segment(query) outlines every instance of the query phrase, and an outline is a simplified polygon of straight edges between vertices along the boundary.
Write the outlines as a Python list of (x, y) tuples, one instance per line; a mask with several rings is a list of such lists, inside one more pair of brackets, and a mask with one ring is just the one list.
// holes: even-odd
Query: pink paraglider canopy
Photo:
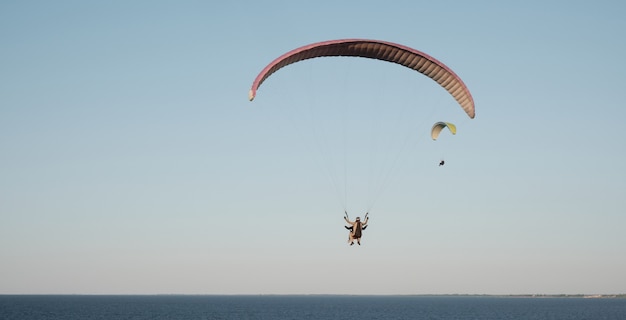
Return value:
[(360, 57), (381, 60), (399, 64), (423, 74), (437, 82), (441, 86), (448, 91), (470, 118), (475, 118), (475, 110), (474, 103), (471, 93), (461, 79), (448, 67), (434, 58), (420, 51), (398, 44), (383, 41), (360, 39), (340, 39), (314, 43), (289, 51), (268, 64), (258, 75), (254, 81), (249, 93), (250, 102), (255, 98), (257, 90), (266, 79), (275, 72), (286, 66), (303, 60), (320, 57), (341, 56)]

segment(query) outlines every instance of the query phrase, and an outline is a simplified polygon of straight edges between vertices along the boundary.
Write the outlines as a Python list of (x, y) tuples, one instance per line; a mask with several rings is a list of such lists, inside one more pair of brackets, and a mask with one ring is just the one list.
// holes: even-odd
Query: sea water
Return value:
[(38, 320), (47, 319), (81, 320), (96, 319), (247, 319), (255, 320), (268, 319), (430, 319), (450, 320), (471, 319), (493, 320), (524, 319), (541, 320), (546, 319), (589, 320), (601, 319), (612, 320), (626, 320), (626, 299), (612, 298), (590, 299), (584, 298), (542, 297), (444, 296), (361, 296), (301, 295), (288, 296), (272, 295), (245, 296), (191, 295), (103, 296), (93, 295), (0, 295), (0, 319)]

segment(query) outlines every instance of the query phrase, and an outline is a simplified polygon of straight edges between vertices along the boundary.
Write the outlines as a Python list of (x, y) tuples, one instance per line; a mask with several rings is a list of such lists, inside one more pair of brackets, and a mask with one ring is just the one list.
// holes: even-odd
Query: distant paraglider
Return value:
[[(450, 132), (454, 135), (456, 134), (456, 127), (454, 124), (447, 122), (436, 122), (433, 126), (431, 130), (431, 137), (435, 142), (439, 136), (441, 132), (444, 128), (448, 128)], [(439, 167), (445, 165), (445, 160), (442, 159), (439, 163)]]
[(456, 134), (456, 127), (454, 124), (446, 122), (438, 122), (433, 125), (433, 126), (431, 130), (431, 137), (433, 140), (437, 140), (441, 132), (444, 128), (448, 128), (450, 132), (454, 135)]

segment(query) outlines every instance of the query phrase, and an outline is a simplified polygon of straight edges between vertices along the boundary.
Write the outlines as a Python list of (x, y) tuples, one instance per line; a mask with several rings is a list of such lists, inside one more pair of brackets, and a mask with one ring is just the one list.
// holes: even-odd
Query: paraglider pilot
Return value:
[(444, 159), (443, 161), (442, 159), (439, 164), (439, 166), (443, 166), (445, 163)]
[(345, 212), (344, 221), (351, 226), (343, 226), (350, 231), (348, 241), (349, 245), (353, 245), (355, 239), (360, 246), (360, 240), (362, 236), (362, 231), (366, 229), (369, 220), (368, 213), (366, 213), (365, 218), (363, 222), (360, 221), (360, 217), (357, 217), (355, 221), (350, 221), (348, 217), (347, 212)]

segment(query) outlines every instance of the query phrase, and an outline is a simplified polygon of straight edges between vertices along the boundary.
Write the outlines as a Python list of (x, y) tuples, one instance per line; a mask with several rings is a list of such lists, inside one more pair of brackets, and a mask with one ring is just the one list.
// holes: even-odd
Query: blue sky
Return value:
[[(77, 1), (3, 1), (0, 10), (0, 293), (213, 294), (424, 294), (625, 293), (626, 211), (626, 140), (620, 125), (626, 114), (622, 94), (626, 68), (625, 5), (618, 1), (527, 1), (522, 3), (439, 1), (312, 1), (132, 1), (93, 2)], [(399, 43), (427, 53), (451, 67), (471, 89), (476, 105), (476, 118), (470, 121), (444, 90), (422, 75), (388, 63), (363, 59), (329, 58), (307, 61), (281, 69), (262, 85), (254, 102), (246, 100), (251, 83), (264, 66), (283, 53), (308, 43), (341, 38), (377, 39)], [(360, 247), (348, 247), (341, 217), (346, 207), (354, 218), (370, 208), (372, 220)], [(457, 123), (459, 133), (433, 142), (426, 136), (432, 122), (442, 120)], [(371, 173), (382, 170), (386, 183), (373, 182)], [(370, 189), (382, 188), (372, 201)], [(446, 166), (436, 166), (442, 156)]]

